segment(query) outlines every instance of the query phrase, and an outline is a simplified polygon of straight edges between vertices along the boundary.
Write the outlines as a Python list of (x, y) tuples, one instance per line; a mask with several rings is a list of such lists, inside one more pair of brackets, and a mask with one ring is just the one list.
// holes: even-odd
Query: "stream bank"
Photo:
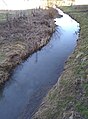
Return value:
[[(4, 83), (8, 78), (11, 70), (34, 52), (40, 49), (45, 45), (47, 44), (50, 39), (50, 38), (52, 34), (55, 30), (54, 18), (59, 17), (59, 16), (56, 10), (52, 8), (46, 10), (40, 9), (29, 10), (19, 11), (9, 11), (9, 14), (8, 11), (1, 11), (0, 14), (0, 84)], [(8, 14), (8, 18), (7, 16)]]
[[(57, 27), (56, 28), (55, 32), (53, 34), (49, 43), (39, 51), (38, 51), (31, 55), (27, 60), (16, 67), (13, 71), (9, 81), (5, 83), (4, 87), (3, 85), (0, 91), (0, 115), (2, 118), (3, 119), (18, 119), (16, 118), (30, 119), (33, 115), (38, 109), (39, 105), (41, 104), (42, 100), (46, 95), (47, 93), (57, 81), (62, 72), (64, 67), (64, 63), (65, 63), (69, 55), (73, 52), (77, 42), (76, 41), (78, 37), (79, 25), (79, 24), (68, 15), (62, 12), (61, 12), (63, 15), (63, 17), (54, 19), (56, 22)], [(64, 21), (67, 23), (66, 25), (64, 22)]]
[(75, 19), (79, 22), (81, 27), (80, 36), (78, 41), (77, 46), (74, 52), (69, 58), (66, 64), (65, 65), (64, 70), (61, 76), (55, 86), (50, 90), (48, 94), (45, 98), (41, 104), (39, 109), (35, 114), (33, 117), (33, 119), (88, 119), (88, 11), (88, 5), (84, 6), (78, 6), (62, 7), (63, 10), (67, 13), (68, 13)]

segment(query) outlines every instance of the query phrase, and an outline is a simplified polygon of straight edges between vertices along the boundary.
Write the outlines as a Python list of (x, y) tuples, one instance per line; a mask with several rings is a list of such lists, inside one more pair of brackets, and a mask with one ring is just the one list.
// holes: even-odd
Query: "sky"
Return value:
[[(18, 9), (16, 10), (21, 9), (26, 9), (31, 8), (29, 9), (37, 7), (42, 3), (40, 1), (42, 0), (0, 0), (0, 9), (12, 9), (10, 10)], [(37, 1), (37, 2), (36, 3), (36, 1)]]
[[(14, 10), (25, 9), (29, 9), (38, 7), (42, 4), (41, 1), (43, 0), (0, 0), (0, 9), (9, 9)], [(88, 4), (88, 0), (76, 0), (76, 3), (74, 3), (78, 5), (79, 4)]]
[(78, 5), (81, 4), (79, 5), (86, 4), (88, 5), (88, 0), (76, 0), (76, 3), (74, 4)]

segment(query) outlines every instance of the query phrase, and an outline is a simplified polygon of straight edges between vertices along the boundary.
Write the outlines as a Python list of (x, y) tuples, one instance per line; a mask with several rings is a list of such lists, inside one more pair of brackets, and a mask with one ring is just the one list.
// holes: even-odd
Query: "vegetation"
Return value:
[(61, 7), (64, 11), (70, 15), (80, 23), (81, 31), (80, 29), (80, 34), (76, 49), (75, 49), (74, 53), (70, 56), (68, 61), (65, 66), (64, 69), (63, 73), (57, 83), (50, 91), (44, 100), (44, 101), (41, 105), (39, 111), (34, 115), (33, 119), (88, 119), (88, 6), (72, 6), (68, 7)]
[(56, 5), (60, 6), (61, 4), (61, 6), (64, 5), (73, 5), (75, 1), (76, 0), (66, 0), (68, 1), (62, 0), (47, 0), (47, 6), (49, 7), (53, 7), (51, 6)]
[[(32, 10), (14, 11), (0, 11), (0, 48), (0, 84), (6, 81), (8, 78), (10, 74), (10, 70), (18, 64), (21, 63), (21, 62), (35, 51), (39, 49), (48, 43), (49, 40), (52, 34), (53, 31), (54, 33), (55, 27), (54, 20), (53, 20), (58, 14), (56, 10), (52, 8), (52, 9), (45, 10), (41, 9)], [(5, 22), (4, 20), (5, 18)]]

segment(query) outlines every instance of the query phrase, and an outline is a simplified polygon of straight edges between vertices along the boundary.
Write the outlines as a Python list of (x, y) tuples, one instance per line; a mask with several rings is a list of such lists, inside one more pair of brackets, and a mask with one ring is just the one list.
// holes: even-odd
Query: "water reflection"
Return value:
[(35, 61), (37, 64), (38, 60), (38, 52), (35, 53), (36, 55)]
[(4, 99), (4, 94), (3, 93), (4, 89), (4, 85), (1, 85), (0, 88), (0, 101), (3, 97)]
[(68, 15), (66, 14), (61, 10), (57, 8), (56, 9), (60, 15), (64, 16), (63, 17), (54, 19), (56, 25), (60, 26), (60, 27), (64, 28), (64, 30), (68, 28), (68, 29), (73, 30), (71, 31), (75, 33), (75, 31), (78, 32), (80, 28), (79, 25), (79, 23), (73, 19)]
[[(11, 77), (11, 80), (10, 80), (6, 83), (4, 87), (1, 88), (0, 99), (0, 117), (3, 119), (17, 119), (20, 115), (20, 114), (27, 119), (27, 117), (31, 118), (32, 115), (37, 109), (42, 100), (42, 98), (46, 95), (48, 90), (57, 82), (58, 78), (63, 70), (64, 64), (69, 55), (73, 52), (74, 48), (76, 45), (77, 34), (74, 32), (78, 31), (77, 23), (75, 21), (75, 25), (72, 21), (71, 23), (67, 22), (67, 27), (62, 24), (61, 28), (57, 26), (56, 31), (52, 36), (52, 37), (49, 43), (40, 51), (38, 51), (35, 53), (30, 57), (23, 63), (15, 68)], [(27, 107), (26, 108), (24, 113), (22, 113), (25, 107)], [(65, 20), (66, 19), (62, 20), (65, 21)]]

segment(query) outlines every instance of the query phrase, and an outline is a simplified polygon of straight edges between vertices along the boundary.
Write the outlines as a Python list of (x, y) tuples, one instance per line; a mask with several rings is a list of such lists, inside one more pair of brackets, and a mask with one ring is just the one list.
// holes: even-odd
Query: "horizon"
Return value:
[[(46, 1), (38, 0), (37, 0), (37, 4), (35, 1), (36, 0), (29, 1), (31, 0), (14, 0), (16, 1), (8, 0), (0, 0), (0, 10), (20, 10), (31, 9), (38, 8), (42, 6), (42, 7), (47, 6), (47, 5)], [(74, 3), (74, 5), (87, 5), (88, 4), (88, 0), (76, 0)], [(66, 5), (68, 5), (68, 0), (64, 0)]]

